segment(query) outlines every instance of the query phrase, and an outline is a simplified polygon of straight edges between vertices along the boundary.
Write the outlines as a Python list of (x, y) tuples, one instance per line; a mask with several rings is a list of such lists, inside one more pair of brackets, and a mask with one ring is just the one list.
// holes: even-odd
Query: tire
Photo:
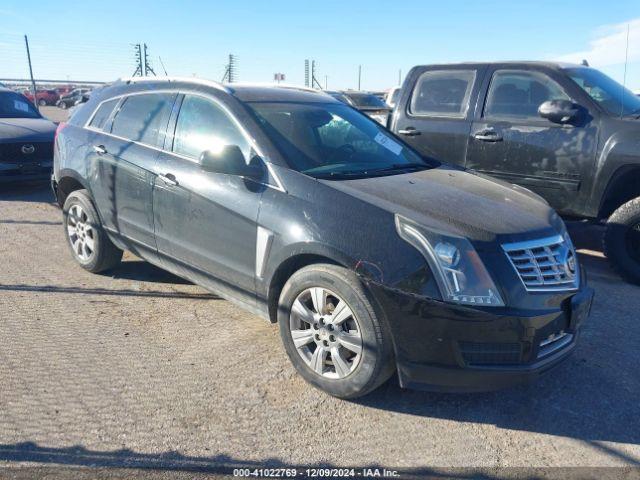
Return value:
[(68, 195), (63, 207), (63, 226), (69, 248), (75, 260), (85, 269), (91, 272), (96, 273), (111, 269), (120, 263), (123, 252), (113, 244), (102, 227), (97, 212), (89, 195), (86, 190), (77, 190)]
[(46, 100), (42, 99), (39, 99), (38, 101), (38, 105), (41, 106), (46, 106), (47, 104)]
[[(354, 273), (342, 267), (326, 264), (317, 264), (303, 268), (292, 275), (283, 288), (279, 299), (278, 322), (284, 347), (295, 369), (307, 382), (333, 396), (345, 399), (353, 399), (369, 393), (388, 380), (395, 370), (392, 345), (389, 330), (384, 320), (377, 314), (370, 296)], [(316, 304), (324, 304), (323, 315), (318, 314)], [(314, 292), (323, 292), (314, 298)], [(298, 343), (298, 348), (294, 342), (294, 334)], [(328, 354), (318, 355), (319, 350)]]
[(632, 283), (640, 284), (640, 197), (623, 204), (611, 215), (607, 222), (603, 242), (604, 252), (614, 269), (626, 280)]
[(67, 106), (66, 102), (60, 102), (59, 104), (59, 108), (63, 109), (64, 110), (68, 109), (67, 108)]

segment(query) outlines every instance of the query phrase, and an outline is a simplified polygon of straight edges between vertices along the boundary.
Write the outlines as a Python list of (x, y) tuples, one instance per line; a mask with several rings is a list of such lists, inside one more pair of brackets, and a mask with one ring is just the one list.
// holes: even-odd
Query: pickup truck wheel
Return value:
[(626, 280), (633, 283), (640, 284), (640, 197), (624, 204), (615, 211), (608, 220), (604, 238), (604, 252), (615, 270)]
[(305, 267), (293, 274), (282, 290), (278, 310), (278, 321), (282, 340), (286, 351), (292, 363), (300, 375), (309, 383), (333, 396), (346, 399), (356, 398), (371, 392), (387, 380), (395, 370), (390, 336), (387, 328), (374, 309), (370, 297), (355, 274), (342, 267), (326, 264), (318, 264)]
[(86, 190), (77, 190), (68, 195), (63, 208), (63, 223), (70, 250), (75, 260), (85, 269), (91, 272), (96, 273), (113, 268), (120, 263), (123, 252), (113, 244), (102, 227), (96, 210)]

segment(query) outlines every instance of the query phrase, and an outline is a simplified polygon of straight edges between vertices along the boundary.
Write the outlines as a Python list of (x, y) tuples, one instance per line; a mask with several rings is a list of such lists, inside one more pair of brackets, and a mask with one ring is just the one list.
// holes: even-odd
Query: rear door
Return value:
[(561, 84), (562, 78), (552, 71), (538, 67), (504, 68), (495, 65), (486, 79), (486, 96), (483, 107), (479, 109), (470, 134), (466, 166), (482, 172), (528, 188), (541, 195), (556, 209), (568, 214), (580, 210), (587, 193), (582, 184), (589, 177), (597, 147), (597, 124), (589, 117), (580, 125), (558, 124), (538, 116), (538, 107), (545, 101), (558, 99), (573, 100), (571, 92)]
[(465, 161), (467, 144), (474, 109), (473, 104), (486, 67), (466, 65), (454, 65), (443, 67), (426, 67), (422, 69), (415, 69), (405, 83), (414, 87), (407, 89), (403, 87), (392, 130), (425, 155), (447, 162), (463, 165)]
[(154, 231), (152, 205), (152, 192), (155, 175), (153, 171), (159, 152), (159, 145), (163, 137), (175, 97), (174, 93), (136, 93), (125, 97), (120, 101), (108, 131), (109, 135), (101, 135), (103, 141), (92, 146), (92, 154), (98, 158), (99, 171), (97, 173), (99, 180), (94, 188), (99, 189), (97, 202), (102, 205), (107, 226), (132, 243), (132, 249), (136, 246), (156, 250)]

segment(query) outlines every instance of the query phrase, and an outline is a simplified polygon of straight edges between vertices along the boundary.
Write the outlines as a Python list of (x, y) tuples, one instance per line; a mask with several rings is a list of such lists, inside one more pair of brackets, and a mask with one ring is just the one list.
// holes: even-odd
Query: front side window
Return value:
[(40, 115), (33, 105), (22, 95), (14, 92), (13, 92), (0, 92), (0, 118), (40, 118)]
[(204, 151), (220, 151), (225, 145), (237, 145), (242, 151), (246, 159), (250, 158), (251, 149), (250, 145), (230, 116), (226, 113), (224, 109), (211, 100), (197, 95), (186, 95), (183, 101), (177, 121), (173, 147), (173, 152), (198, 160)]
[(578, 67), (565, 69), (574, 82), (611, 115), (620, 116), (640, 114), (640, 98), (617, 82), (598, 70), (586, 67)]
[(113, 110), (119, 99), (114, 99), (105, 102), (100, 105), (97, 110), (90, 122), (89, 126), (95, 129), (102, 130), (104, 127), (106, 122)]
[(432, 167), (434, 164), (427, 162), (409, 147), (398, 140), (376, 122), (344, 104), (300, 103), (287, 102), (275, 103), (251, 102), (247, 104), (255, 114), (260, 125), (284, 157), (292, 169), (319, 178), (339, 179), (346, 177), (358, 177), (387, 175)]
[(571, 100), (558, 84), (546, 75), (535, 72), (499, 71), (493, 75), (489, 89), (484, 109), (484, 117), (493, 117), (539, 118), (538, 113), (539, 106), (546, 101), (553, 100)]
[(148, 145), (154, 146), (158, 144), (159, 133), (164, 132), (173, 104), (174, 95), (169, 93), (155, 93), (153, 94), (137, 94), (126, 97), (113, 121), (111, 133), (118, 136)]
[(410, 112), (414, 115), (456, 117), (461, 118), (465, 117), (469, 106), (469, 101), (476, 73), (472, 70), (452, 70), (448, 71), (426, 71), (419, 78), (414, 89), (410, 106)]

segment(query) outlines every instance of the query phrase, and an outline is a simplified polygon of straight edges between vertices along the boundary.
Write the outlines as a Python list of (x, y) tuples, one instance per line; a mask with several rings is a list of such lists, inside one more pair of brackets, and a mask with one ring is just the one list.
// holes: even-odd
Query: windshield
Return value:
[(33, 105), (22, 95), (14, 92), (0, 92), (0, 118), (40, 118), (40, 115)]
[(347, 93), (346, 95), (348, 96), (356, 107), (362, 107), (389, 108), (384, 101), (378, 97), (372, 94), (360, 93)]
[(436, 166), (422, 159), (419, 155), (394, 137), (377, 123), (350, 107), (343, 104), (297, 103), (271, 103), (249, 102), (249, 106), (256, 115), (259, 122), (293, 169), (318, 178), (334, 178), (386, 175), (428, 168)]
[(640, 114), (640, 99), (627, 89), (617, 82), (598, 70), (591, 68), (582, 67), (566, 69), (570, 77), (594, 100), (608, 112), (612, 115), (620, 116)]

